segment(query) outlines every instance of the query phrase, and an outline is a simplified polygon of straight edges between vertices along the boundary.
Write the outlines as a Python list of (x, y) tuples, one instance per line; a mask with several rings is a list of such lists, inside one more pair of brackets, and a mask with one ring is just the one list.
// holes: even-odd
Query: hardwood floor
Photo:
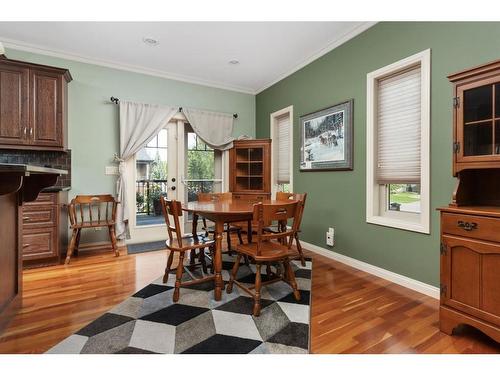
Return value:
[[(312, 353), (500, 353), (500, 345), (473, 328), (463, 329), (454, 336), (447, 336), (438, 330), (438, 301), (426, 296), (313, 253), (307, 252), (313, 259), (313, 295), (311, 317)], [(166, 261), (166, 250), (127, 256), (122, 249), (122, 256), (116, 258), (109, 252), (87, 254), (73, 259), (69, 266), (62, 265), (25, 271), (23, 308), (0, 338), (0, 353), (41, 353), (99, 316), (162, 274)]]

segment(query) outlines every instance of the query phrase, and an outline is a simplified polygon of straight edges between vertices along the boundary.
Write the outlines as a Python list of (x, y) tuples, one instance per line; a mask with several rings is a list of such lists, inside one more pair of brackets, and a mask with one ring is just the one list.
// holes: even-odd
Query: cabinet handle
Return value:
[(31, 246), (31, 244), (23, 244), (23, 248), (25, 248)]
[(31, 137), (33, 134), (33, 128), (30, 128), (30, 133), (29, 131)]
[(23, 219), (25, 221), (30, 221), (31, 219), (31, 217), (24, 216)]
[(474, 222), (471, 223), (462, 221), (458, 221), (457, 226), (467, 231), (471, 231), (478, 228), (478, 224)]
[(24, 127), (23, 134), (24, 134), (24, 138), (26, 138), (27, 134), (27, 127)]

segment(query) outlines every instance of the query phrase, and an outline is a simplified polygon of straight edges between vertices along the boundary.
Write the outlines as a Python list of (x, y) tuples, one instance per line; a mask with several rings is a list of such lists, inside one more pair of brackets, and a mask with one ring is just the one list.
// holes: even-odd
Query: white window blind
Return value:
[(420, 65), (378, 80), (377, 84), (377, 140), (378, 145), (377, 156), (377, 180), (379, 184), (396, 183), (419, 183), (421, 172), (421, 93), (421, 70)]
[(277, 184), (286, 184), (290, 183), (290, 118), (289, 114), (287, 114), (277, 118), (276, 124), (277, 144), (274, 146), (277, 147), (277, 153), (274, 155), (277, 155), (276, 168), (277, 172), (276, 179)]

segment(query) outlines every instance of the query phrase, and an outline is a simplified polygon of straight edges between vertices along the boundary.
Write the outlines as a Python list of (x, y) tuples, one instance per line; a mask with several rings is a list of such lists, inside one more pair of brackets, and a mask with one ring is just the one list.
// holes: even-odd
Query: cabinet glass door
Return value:
[(462, 147), (459, 153), (459, 159), (462, 158), (473, 160), (477, 157), (485, 158), (499, 156), (500, 154), (500, 83), (495, 83), (463, 89), (461, 95), (463, 104), (462, 111), (459, 111), (458, 118), (459, 129), (458, 130), (459, 141)]

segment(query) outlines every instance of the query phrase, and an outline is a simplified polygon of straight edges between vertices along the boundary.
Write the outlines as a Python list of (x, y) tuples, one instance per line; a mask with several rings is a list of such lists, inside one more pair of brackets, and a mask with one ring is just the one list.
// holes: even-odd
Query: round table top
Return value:
[[(212, 201), (202, 202), (196, 201), (190, 202), (182, 205), (183, 210), (190, 212), (205, 213), (244, 214), (249, 214), (253, 213), (253, 206), (257, 203), (243, 200), (224, 200), (222, 201)], [(285, 203), (282, 201), (270, 200), (266, 200), (262, 203), (269, 204), (280, 204)]]

